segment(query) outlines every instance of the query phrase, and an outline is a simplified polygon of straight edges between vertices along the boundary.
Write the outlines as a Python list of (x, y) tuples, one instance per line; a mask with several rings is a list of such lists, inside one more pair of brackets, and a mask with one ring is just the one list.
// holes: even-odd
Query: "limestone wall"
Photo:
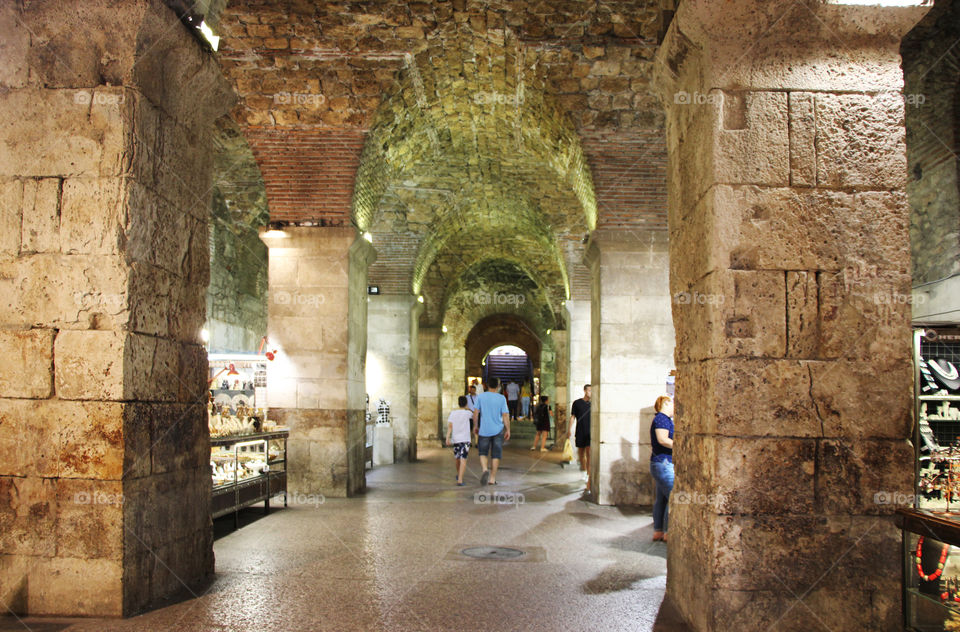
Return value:
[[(675, 339), (671, 315), (668, 277), (669, 259), (667, 234), (661, 231), (601, 232), (594, 233), (588, 253), (593, 279), (593, 300), (591, 304), (591, 378), (593, 397), (591, 404), (592, 473), (597, 501), (602, 504), (632, 505), (653, 503), (653, 484), (649, 472), (650, 444), (649, 431), (654, 400), (665, 392), (666, 377), (672, 367)], [(574, 384), (569, 397), (574, 399), (583, 395), (582, 386)]]
[(411, 396), (411, 365), (417, 367), (411, 360), (411, 311), (416, 302), (411, 296), (368, 296), (368, 344), (366, 368), (366, 388), (370, 398), (370, 410), (374, 413), (380, 397), (390, 402), (392, 423), (394, 434), (394, 458), (400, 462), (415, 459), (416, 433), (417, 429), (415, 401)]
[(683, 0), (658, 58), (668, 120), (671, 292), (691, 297), (673, 310), (677, 339), (676, 483), (670, 500), (668, 594), (695, 630), (786, 629), (901, 630), (901, 539), (882, 493), (910, 498), (914, 463), (910, 442), (912, 385), (909, 315), (910, 277), (906, 156), (899, 40), (925, 12), (923, 8), (810, 5), (733, 0), (719, 13), (708, 0)]
[(0, 16), (0, 215), (2, 223), (0, 323), (12, 360), (0, 367), (0, 600), (18, 614), (127, 615), (185, 588), (197, 589), (214, 570), (209, 516), (210, 475), (205, 403), (206, 357), (199, 336), (205, 318), (211, 173), (210, 128), (232, 103), (215, 62), (161, 1), (136, 0), (126, 3), (88, 0), (58, 3), (1, 3)]

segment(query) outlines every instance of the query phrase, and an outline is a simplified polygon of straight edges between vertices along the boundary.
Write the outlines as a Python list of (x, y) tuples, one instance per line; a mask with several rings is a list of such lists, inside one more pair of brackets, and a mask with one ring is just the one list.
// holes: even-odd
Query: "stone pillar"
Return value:
[(732, 0), (720, 11), (709, 0), (682, 1), (658, 58), (658, 80), (666, 106), (669, 155), (671, 284), (677, 340), (676, 483), (671, 500), (668, 594), (695, 630), (777, 629), (900, 630), (901, 541), (890, 515), (895, 507), (874, 502), (878, 492), (910, 494), (913, 469), (909, 313), (910, 277), (902, 86), (898, 40), (922, 14), (922, 9)]
[(418, 422), (417, 435), (418, 448), (423, 447), (433, 448), (438, 447), (440, 438), (437, 434), (441, 416), (441, 388), (440, 341), (442, 333), (439, 327), (424, 328), (420, 327), (418, 337), (418, 351), (419, 359), (417, 417)]
[[(673, 364), (674, 332), (671, 320), (668, 275), (668, 247), (666, 233), (661, 231), (599, 232), (593, 234), (586, 255), (592, 278), (592, 371), (593, 399), (591, 405), (592, 473), (597, 500), (600, 504), (653, 504), (652, 481), (649, 474), (649, 429), (653, 401), (665, 391), (666, 377)], [(582, 386), (570, 395), (575, 398), (582, 396)]]
[(365, 489), (364, 461), (365, 413), (365, 363), (367, 347), (367, 269), (375, 257), (374, 249), (351, 228), (286, 228), (279, 236), (270, 231), (260, 235), (269, 248), (269, 285), (268, 336), (271, 346), (279, 351), (276, 360), (268, 364), (268, 402), (270, 418), (290, 427), (288, 454), (288, 484), (291, 492), (344, 497)]
[(591, 302), (583, 300), (567, 300), (565, 307), (568, 313), (568, 343), (569, 347), (568, 364), (568, 388), (567, 395), (564, 401), (558, 402), (564, 413), (564, 425), (569, 417), (572, 402), (583, 395), (583, 385), (592, 381), (591, 343)]
[(368, 346), (366, 371), (368, 392), (370, 396), (371, 409), (375, 409), (380, 397), (390, 402), (394, 442), (394, 461), (403, 462), (415, 459), (416, 423), (416, 400), (412, 393), (411, 383), (416, 384), (410, 373), (417, 365), (411, 362), (412, 344), (411, 315), (412, 311), (419, 313), (421, 306), (413, 296), (380, 295), (368, 297)]
[[(553, 330), (550, 335), (552, 342), (554, 358), (553, 363), (555, 374), (553, 392), (543, 392), (550, 396), (550, 403), (554, 410), (555, 426), (555, 437), (558, 450), (563, 448), (563, 441), (566, 437), (567, 421), (567, 412), (570, 390), (568, 382), (569, 358), (570, 343), (568, 330)], [(545, 364), (543, 358), (540, 363)], [(532, 401), (531, 406), (537, 403)]]
[(446, 431), (446, 422), (451, 411), (457, 408), (458, 396), (466, 394), (465, 386), (466, 380), (466, 349), (462, 339), (457, 341), (456, 336), (444, 333), (441, 329), (440, 345), (441, 401), (437, 430), (435, 430), (440, 438), (444, 438)]
[(0, 369), (0, 603), (18, 614), (125, 616), (187, 587), (196, 591), (213, 572), (209, 455), (205, 400), (206, 356), (199, 336), (204, 320), (208, 262), (207, 219), (210, 212), (211, 123), (233, 104), (216, 62), (161, 1), (115, 2), (87, 0), (55, 3), (3, 3), (0, 9), (0, 134), (0, 343), (9, 352)]

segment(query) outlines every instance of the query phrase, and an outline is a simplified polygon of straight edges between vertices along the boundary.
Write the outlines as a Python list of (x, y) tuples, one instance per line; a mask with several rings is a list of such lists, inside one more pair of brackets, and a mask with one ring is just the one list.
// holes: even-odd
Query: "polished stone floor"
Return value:
[[(558, 453), (529, 453), (522, 444), (507, 447), (498, 485), (484, 495), (478, 483), (479, 459), (471, 453), (466, 487), (457, 487), (449, 450), (427, 450), (417, 463), (380, 467), (368, 472), (368, 493), (353, 499), (304, 499), (262, 518), (260, 509), (247, 510), (247, 524), (216, 539), (217, 578), (206, 592), (127, 620), (0, 619), (0, 629), (52, 632), (159, 630), (181, 631), (448, 630), (650, 630), (680, 632), (686, 629), (664, 604), (667, 545), (652, 542), (651, 514), (598, 506), (582, 499), (583, 484), (575, 467), (560, 468)], [(467, 547), (504, 546), (525, 552), (514, 560), (472, 559), (460, 552)]]

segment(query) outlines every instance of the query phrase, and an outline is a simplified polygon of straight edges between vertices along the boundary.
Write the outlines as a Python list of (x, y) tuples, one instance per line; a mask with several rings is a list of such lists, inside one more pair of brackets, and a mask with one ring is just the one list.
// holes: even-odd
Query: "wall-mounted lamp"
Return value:
[(284, 238), (288, 236), (284, 230), (288, 224), (286, 222), (278, 221), (272, 221), (267, 224), (268, 230), (264, 233), (264, 237), (271, 238)]
[(424, 302), (424, 298), (422, 295), (418, 295), (417, 300), (418, 303), (423, 304)]
[(550, 335), (552, 331), (553, 330), (549, 328), (546, 330), (546, 334), (549, 335)]
[(364, 232), (362, 236), (368, 243), (372, 243), (373, 239), (372, 234), (369, 232)]
[(443, 325), (441, 329), (441, 330), (443, 333), (447, 333), (448, 330), (446, 325)]

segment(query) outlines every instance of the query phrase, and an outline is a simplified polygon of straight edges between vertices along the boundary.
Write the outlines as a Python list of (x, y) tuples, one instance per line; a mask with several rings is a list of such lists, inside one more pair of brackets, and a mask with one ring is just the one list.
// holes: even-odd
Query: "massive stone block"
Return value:
[[(889, 516), (894, 507), (885, 499), (910, 492), (912, 476), (909, 321), (909, 271), (902, 96), (896, 42), (924, 11), (738, 0), (717, 11), (710, 1), (692, 0), (681, 3), (659, 57), (659, 82), (668, 111), (668, 148), (670, 153), (671, 287), (677, 336), (676, 482), (671, 500), (671, 554), (668, 560), (668, 592), (695, 630), (808, 629), (825, 625), (839, 629), (898, 630), (900, 539)], [(674, 101), (678, 91), (710, 97), (685, 103)], [(837, 50), (832, 41), (847, 34), (850, 45)], [(742, 142), (756, 155), (739, 154)], [(843, 573), (828, 572), (842, 563)]]
[(212, 535), (209, 528), (209, 453), (205, 410), (206, 362), (200, 341), (208, 260), (206, 226), (210, 172), (209, 127), (233, 103), (216, 63), (162, 1), (142, 0), (122, 4), (97, 1), (60, 3), (5, 3), (0, 10), (0, 111), (0, 220), (3, 236), (0, 240), (0, 316), (5, 346), (16, 350), (0, 377), (0, 599), (18, 614), (118, 616), (134, 613), (187, 587), (195, 589), (212, 574)]
[(365, 406), (364, 370), (367, 342), (366, 270), (375, 255), (372, 247), (351, 228), (287, 228), (281, 237), (263, 232), (262, 238), (269, 248), (270, 297), (268, 311), (268, 337), (279, 352), (277, 360), (268, 365), (268, 404), (272, 418), (291, 427), (288, 482), (291, 490), (299, 493), (349, 496), (365, 488), (363, 449), (365, 442), (364, 410)]

